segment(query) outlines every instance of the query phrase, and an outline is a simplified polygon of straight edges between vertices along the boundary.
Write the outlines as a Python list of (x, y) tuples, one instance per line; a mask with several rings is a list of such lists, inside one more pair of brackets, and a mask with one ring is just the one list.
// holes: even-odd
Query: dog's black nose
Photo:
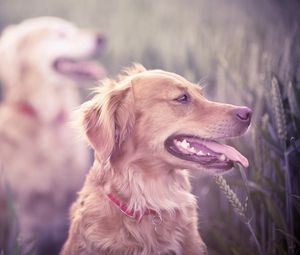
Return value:
[(235, 110), (235, 114), (238, 120), (241, 122), (250, 124), (251, 119), (252, 115), (252, 110), (247, 107), (240, 107)]
[(103, 46), (105, 43), (106, 39), (104, 35), (98, 34), (96, 36), (96, 45), (99, 46)]

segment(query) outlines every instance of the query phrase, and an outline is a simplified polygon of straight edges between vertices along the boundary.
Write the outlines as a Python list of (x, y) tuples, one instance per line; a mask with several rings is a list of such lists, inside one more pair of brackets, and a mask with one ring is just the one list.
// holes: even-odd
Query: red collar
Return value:
[[(38, 113), (34, 108), (33, 106), (28, 103), (24, 101), (19, 101), (14, 104), (14, 107), (17, 111), (30, 117), (38, 120), (39, 118)], [(65, 113), (62, 111), (60, 111), (52, 122), (54, 124), (59, 124), (65, 122), (66, 118)]]
[(19, 101), (14, 104), (15, 109), (21, 113), (25, 114), (33, 118), (38, 118), (38, 115), (36, 111), (31, 105), (26, 102), (22, 101)]
[(139, 222), (141, 221), (144, 216), (149, 215), (153, 215), (157, 216), (158, 214), (155, 210), (147, 208), (146, 208), (144, 212), (142, 213), (138, 209), (138, 211), (131, 209), (133, 210), (129, 210), (128, 207), (127, 203), (122, 202), (111, 193), (108, 193), (107, 196), (120, 210), (123, 213), (127, 216), (136, 220)]

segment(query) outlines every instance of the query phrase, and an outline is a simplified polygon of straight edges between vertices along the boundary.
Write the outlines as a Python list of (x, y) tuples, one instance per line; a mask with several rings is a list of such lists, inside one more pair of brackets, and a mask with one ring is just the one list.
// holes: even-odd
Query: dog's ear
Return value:
[(16, 32), (17, 30), (16, 26), (11, 25), (11, 26), (6, 27), (2, 32), (0, 36), (0, 57), (1, 55), (0, 62), (0, 77), (3, 82), (3, 84), (7, 87), (15, 83), (19, 74), (17, 58), (17, 47), (19, 39), (19, 34)]
[(95, 151), (98, 158), (102, 161), (108, 160), (114, 151), (118, 149), (129, 134), (132, 129), (135, 119), (133, 109), (134, 100), (131, 86), (117, 86), (112, 85), (113, 81), (106, 81), (102, 88), (93, 99), (82, 105), (81, 110), (83, 115), (82, 122), (83, 128), (88, 140)]
[(26, 54), (26, 46), (30, 46), (32, 47), (30, 39), (31, 39), (31, 33), (25, 28), (21, 25), (10, 25), (4, 29), (0, 37), (0, 77), (3, 82), (5, 89), (9, 89), (10, 87), (14, 86), (23, 80), (24, 70), (26, 69), (26, 65), (23, 55)]

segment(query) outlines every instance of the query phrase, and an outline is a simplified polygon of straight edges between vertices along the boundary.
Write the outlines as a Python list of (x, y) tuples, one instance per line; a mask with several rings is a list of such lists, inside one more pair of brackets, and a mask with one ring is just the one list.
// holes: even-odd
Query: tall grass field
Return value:
[[(247, 106), (253, 109), (254, 114), (252, 123), (246, 136), (228, 141), (249, 158), (250, 165), (248, 169), (240, 169), (237, 165), (234, 170), (223, 176), (193, 178), (193, 191), (199, 199), (199, 228), (211, 255), (300, 255), (300, 63), (300, 2), (295, 0), (225, 0), (169, 0), (157, 1), (135, 0), (63, 0), (40, 1), (36, 0), (0, 0), (0, 29), (29, 17), (48, 15), (59, 16), (70, 20), (82, 26), (94, 27), (106, 34), (107, 42), (105, 53), (98, 58), (107, 68), (108, 74), (112, 77), (124, 67), (134, 62), (140, 62), (148, 68), (159, 68), (178, 73), (190, 80), (199, 83), (205, 87), (206, 96), (212, 100)], [(0, 255), (31, 254), (31, 249), (23, 251), (18, 242), (18, 233), (17, 214), (8, 188), (1, 180), (0, 195)]]

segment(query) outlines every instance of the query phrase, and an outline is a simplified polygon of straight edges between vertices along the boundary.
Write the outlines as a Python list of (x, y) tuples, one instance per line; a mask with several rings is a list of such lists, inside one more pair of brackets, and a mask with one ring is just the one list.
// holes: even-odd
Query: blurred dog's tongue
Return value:
[(62, 59), (58, 62), (58, 66), (59, 71), (63, 72), (63, 73), (72, 75), (73, 74), (83, 78), (83, 79), (87, 78), (96, 80), (101, 79), (105, 76), (105, 71), (103, 67), (97, 62), (96, 61), (72, 60), (66, 59)]
[(228, 158), (233, 161), (239, 163), (246, 168), (247, 167), (249, 166), (249, 163), (247, 158), (245, 157), (239, 152), (234, 148), (230, 146), (222, 144), (212, 141), (205, 141), (201, 143), (211, 150), (218, 153), (223, 154)]

